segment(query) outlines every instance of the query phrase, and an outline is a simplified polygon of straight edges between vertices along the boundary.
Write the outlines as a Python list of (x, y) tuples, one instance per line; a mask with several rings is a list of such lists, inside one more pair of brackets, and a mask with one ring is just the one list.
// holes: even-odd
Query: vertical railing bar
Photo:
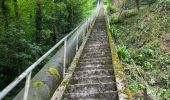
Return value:
[(77, 30), (76, 41), (76, 52), (78, 51), (78, 47), (79, 45), (78, 46), (79, 42), (78, 44), (79, 40), (78, 41), (79, 37), (79, 32)]
[(86, 36), (86, 34), (85, 25), (83, 28), (84, 35)]
[(29, 91), (30, 83), (32, 71), (27, 75), (26, 79), (25, 88), (23, 100), (27, 100)]
[(86, 32), (88, 32), (88, 20), (87, 18), (86, 25)]
[(67, 49), (67, 39), (65, 39), (64, 44), (64, 58), (63, 71), (63, 78), (64, 80), (66, 69), (66, 61)]

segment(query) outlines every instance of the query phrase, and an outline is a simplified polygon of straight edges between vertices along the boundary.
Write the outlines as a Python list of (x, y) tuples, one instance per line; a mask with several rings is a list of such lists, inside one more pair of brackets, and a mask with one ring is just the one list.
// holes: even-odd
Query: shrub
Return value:
[(129, 18), (137, 15), (138, 14), (137, 10), (125, 10), (122, 15), (121, 17), (124, 18)]
[(109, 15), (114, 13), (117, 12), (117, 8), (114, 6), (110, 4), (107, 5), (107, 10)]

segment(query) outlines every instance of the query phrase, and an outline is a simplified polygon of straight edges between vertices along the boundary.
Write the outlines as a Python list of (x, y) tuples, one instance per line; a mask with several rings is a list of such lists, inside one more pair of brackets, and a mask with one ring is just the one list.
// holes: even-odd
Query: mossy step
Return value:
[(84, 94), (86, 93), (65, 93), (63, 99), (63, 100), (67, 99), (65, 100), (117, 100), (118, 98), (117, 91), (109, 91), (105, 92), (93, 93), (90, 94), (88, 93)]
[(115, 81), (115, 77), (113, 76), (96, 76), (94, 77), (85, 77), (79, 78), (81, 77), (73, 78), (70, 82), (70, 84), (86, 84), (99, 83), (113, 82)]
[(80, 71), (75, 72), (73, 75), (73, 77), (84, 77), (97, 76), (104, 76), (113, 75), (113, 69), (96, 69), (92, 70)]
[(116, 83), (114, 82), (108, 82), (106, 83), (100, 83), (86, 84), (79, 84), (69, 85), (66, 91), (66, 93), (86, 93), (84, 94), (88, 93), (90, 94), (94, 93), (98, 93), (110, 91), (116, 91)]

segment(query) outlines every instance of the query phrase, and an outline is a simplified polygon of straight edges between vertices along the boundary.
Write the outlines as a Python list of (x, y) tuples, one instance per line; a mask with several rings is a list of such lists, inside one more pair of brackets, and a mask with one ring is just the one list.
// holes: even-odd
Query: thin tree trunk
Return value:
[(52, 41), (52, 45), (54, 45), (56, 43), (57, 37), (56, 39), (57, 33), (56, 20), (54, 19), (52, 26), (53, 30), (52, 28), (53, 32), (51, 34)]
[(14, 4), (14, 8), (15, 14), (16, 19), (18, 19), (19, 15), (18, 3), (17, 0), (13, 0)]
[(140, 10), (139, 0), (135, 0), (136, 4), (137, 10)]
[(35, 32), (36, 36), (36, 42), (39, 43), (41, 42), (42, 36), (42, 15), (41, 8), (41, 4), (40, 0), (36, 0), (36, 11), (35, 22), (36, 34)]
[(2, 9), (2, 13), (4, 17), (4, 21), (5, 25), (4, 28), (7, 29), (9, 25), (8, 20), (8, 9), (6, 3), (8, 2), (6, 0), (2, 0), (2, 4), (1, 5)]
[(14, 6), (15, 18), (16, 23), (16, 27), (18, 30), (20, 26), (19, 17), (19, 13), (18, 4), (17, 0), (13, 0)]
[(74, 22), (74, 11), (72, 6), (72, 13), (71, 11), (72, 17), (71, 15), (72, 18), (72, 22), (71, 20), (72, 24), (71, 22), (72, 26)]
[(118, 18), (119, 20), (122, 14), (124, 9), (125, 3), (123, 3), (121, 9), (120, 13), (119, 14)]

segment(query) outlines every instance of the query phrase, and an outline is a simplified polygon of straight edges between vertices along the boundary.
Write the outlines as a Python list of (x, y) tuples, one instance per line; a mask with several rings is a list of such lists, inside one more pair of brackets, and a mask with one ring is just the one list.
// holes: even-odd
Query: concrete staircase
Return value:
[(109, 46), (108, 39), (106, 31), (105, 19), (104, 16), (103, 11), (102, 9), (95, 23), (94, 27), (90, 36), (86, 44), (78, 64), (75, 72), (74, 73), (69, 85), (66, 90), (64, 94), (64, 100), (118, 100), (118, 94), (117, 92), (115, 80), (113, 67), (111, 55), (111, 51)]

